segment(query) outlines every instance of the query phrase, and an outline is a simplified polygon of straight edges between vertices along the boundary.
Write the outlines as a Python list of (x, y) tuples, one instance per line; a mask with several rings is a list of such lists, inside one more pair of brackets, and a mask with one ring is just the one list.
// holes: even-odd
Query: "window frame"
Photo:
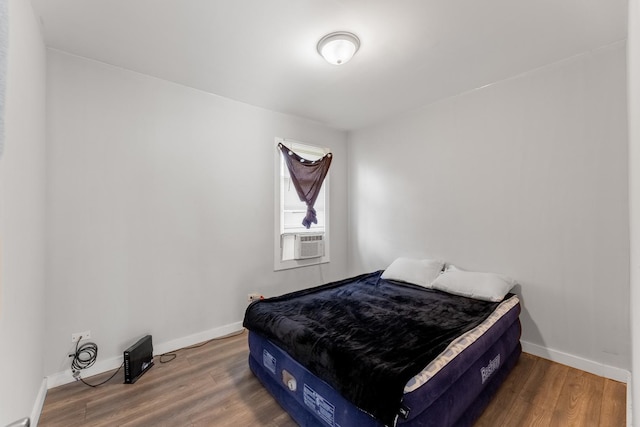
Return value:
[[(320, 232), (312, 229), (293, 233), (281, 232), (284, 228), (283, 195), (281, 191), (281, 168), (285, 167), (281, 157), (281, 152), (277, 145), (280, 143), (296, 151), (296, 145), (313, 147), (321, 150), (325, 153), (330, 153), (330, 149), (316, 144), (287, 139), (276, 137), (274, 148), (274, 257), (274, 271), (277, 271), (327, 263), (330, 262), (330, 180), (331, 171), (328, 172), (324, 182), (325, 210), (324, 214), (325, 218), (324, 235), (324, 256), (316, 258), (303, 259), (297, 260), (282, 260), (282, 246), (283, 236), (287, 234), (303, 234), (307, 233), (312, 234)], [(299, 154), (304, 156), (304, 152)]]

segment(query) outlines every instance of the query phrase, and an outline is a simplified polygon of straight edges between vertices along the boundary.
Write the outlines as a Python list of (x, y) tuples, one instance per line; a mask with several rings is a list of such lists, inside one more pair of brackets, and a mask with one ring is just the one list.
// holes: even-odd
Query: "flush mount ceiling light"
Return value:
[(333, 32), (325, 36), (318, 42), (317, 49), (318, 53), (328, 62), (335, 65), (340, 65), (349, 61), (358, 50), (360, 46), (360, 40), (355, 34), (348, 32)]

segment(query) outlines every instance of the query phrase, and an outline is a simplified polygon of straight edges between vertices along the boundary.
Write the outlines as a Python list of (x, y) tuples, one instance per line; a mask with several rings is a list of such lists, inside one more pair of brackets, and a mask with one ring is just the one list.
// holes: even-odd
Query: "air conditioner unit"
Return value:
[(306, 233), (302, 234), (294, 234), (294, 259), (301, 259), (316, 258), (324, 256), (324, 234), (319, 234)]

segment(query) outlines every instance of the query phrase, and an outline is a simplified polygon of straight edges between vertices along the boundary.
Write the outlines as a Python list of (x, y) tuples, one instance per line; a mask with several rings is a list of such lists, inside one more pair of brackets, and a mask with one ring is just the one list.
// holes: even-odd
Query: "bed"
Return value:
[(471, 426), (485, 408), (520, 356), (520, 302), (515, 294), (507, 294), (498, 301), (487, 301), (385, 278), (382, 270), (288, 294), (251, 303), (245, 314), (244, 325), (249, 331), (249, 366), (256, 377), (298, 424), (305, 426)]

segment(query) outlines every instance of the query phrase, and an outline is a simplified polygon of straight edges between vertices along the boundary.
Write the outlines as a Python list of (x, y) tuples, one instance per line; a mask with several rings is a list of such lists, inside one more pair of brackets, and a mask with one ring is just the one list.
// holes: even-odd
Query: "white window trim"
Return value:
[[(331, 151), (329, 149), (310, 143), (280, 138), (275, 138), (274, 155), (274, 251), (274, 271), (283, 270), (322, 264), (330, 262), (330, 180), (330, 170), (324, 181), (325, 189), (325, 205), (324, 256), (318, 258), (314, 258), (297, 260), (282, 260), (282, 233), (281, 233), (283, 217), (282, 212), (280, 185), (281, 152), (278, 147), (279, 142), (286, 146), (298, 144), (315, 146), (321, 148), (327, 152)], [(315, 232), (310, 230), (309, 233)]]

